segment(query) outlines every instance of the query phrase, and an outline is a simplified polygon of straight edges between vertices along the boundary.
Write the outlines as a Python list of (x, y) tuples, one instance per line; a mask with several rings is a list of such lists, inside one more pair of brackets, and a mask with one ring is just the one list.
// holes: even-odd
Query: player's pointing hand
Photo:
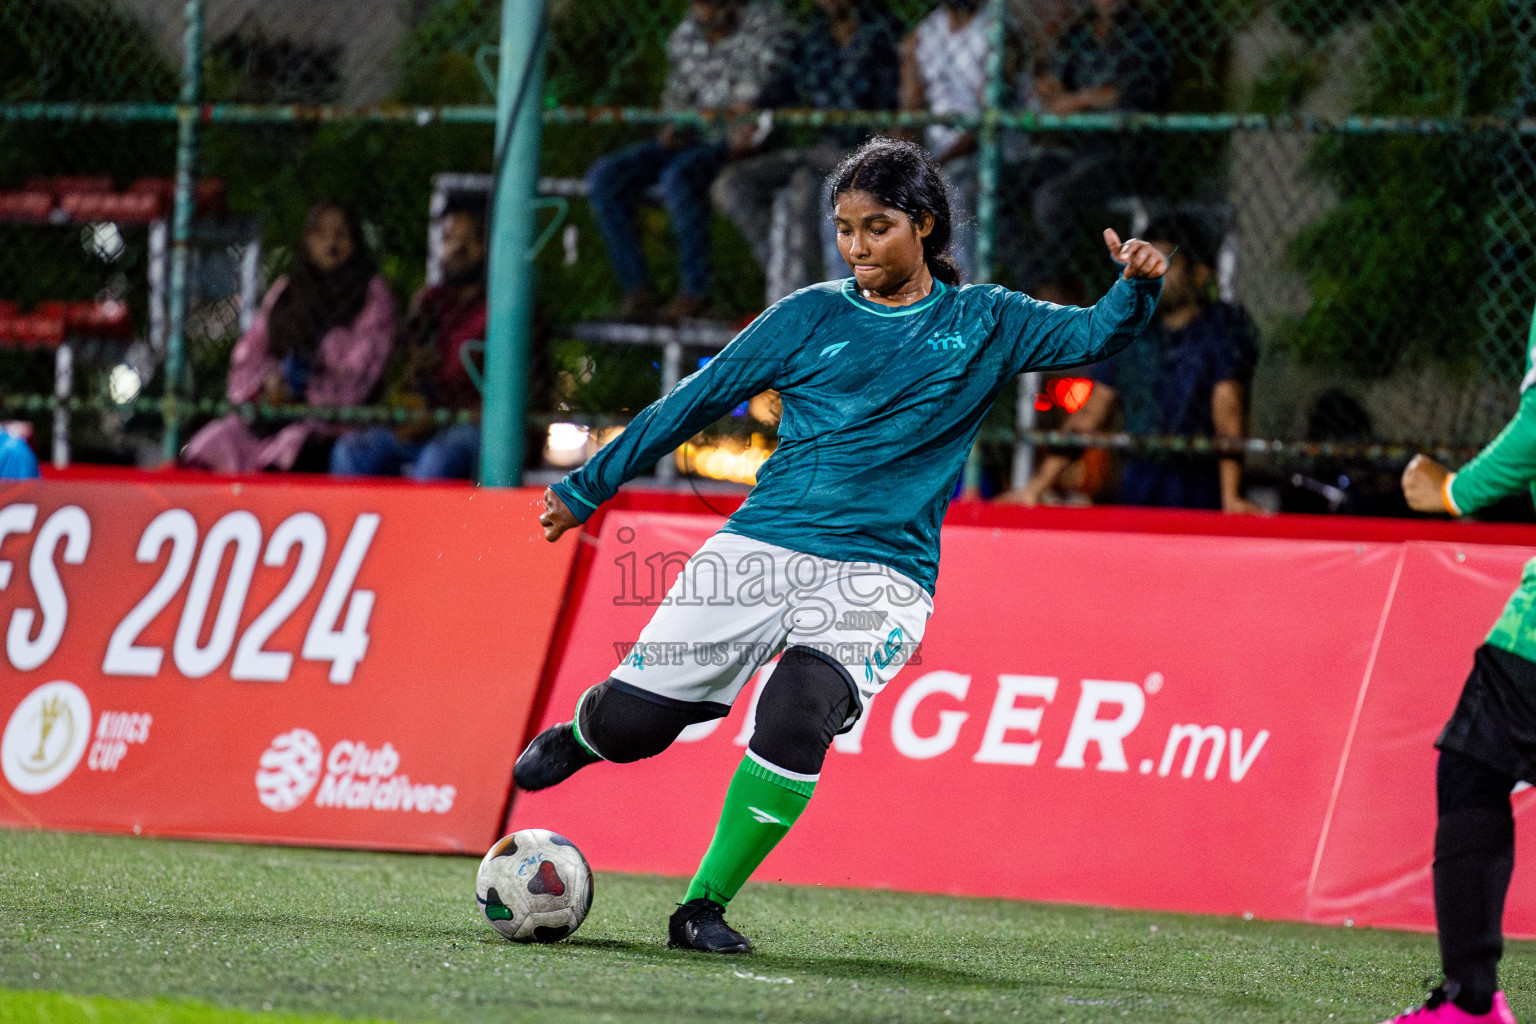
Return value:
[(1123, 279), (1142, 278), (1151, 279), (1162, 278), (1168, 267), (1167, 258), (1149, 242), (1134, 238), (1123, 242), (1113, 229), (1105, 229), (1104, 238), (1113, 261), (1124, 266)]

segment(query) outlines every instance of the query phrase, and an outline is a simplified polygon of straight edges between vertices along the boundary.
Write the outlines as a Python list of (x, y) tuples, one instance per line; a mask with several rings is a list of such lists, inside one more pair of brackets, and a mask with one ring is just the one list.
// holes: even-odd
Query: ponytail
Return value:
[(952, 245), (942, 252), (936, 253), (931, 253), (925, 243), (925, 263), (934, 278), (950, 286), (959, 286), (962, 280), (962, 269), (952, 253)]

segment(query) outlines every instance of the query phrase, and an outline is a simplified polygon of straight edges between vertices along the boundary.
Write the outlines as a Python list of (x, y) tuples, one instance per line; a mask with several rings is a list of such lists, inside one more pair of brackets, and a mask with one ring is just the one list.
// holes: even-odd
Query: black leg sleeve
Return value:
[(665, 750), (687, 726), (719, 717), (716, 707), (686, 703), (651, 694), (617, 680), (609, 679), (587, 693), (580, 706), (577, 723), (582, 740), (604, 759), (616, 763), (627, 763), (654, 756)]
[(1434, 892), (1442, 964), (1452, 1001), (1471, 1014), (1488, 1013), (1497, 987), (1497, 967), (1503, 951), (1502, 916), (1514, 860), (1514, 827), (1509, 795), (1517, 780), (1451, 750), (1440, 753), (1437, 775), (1439, 815), (1435, 839)]
[(813, 651), (792, 647), (784, 653), (758, 700), (754, 730), (748, 749), (777, 768), (802, 775), (819, 775), (830, 743), (856, 706), (853, 686), (844, 669)]

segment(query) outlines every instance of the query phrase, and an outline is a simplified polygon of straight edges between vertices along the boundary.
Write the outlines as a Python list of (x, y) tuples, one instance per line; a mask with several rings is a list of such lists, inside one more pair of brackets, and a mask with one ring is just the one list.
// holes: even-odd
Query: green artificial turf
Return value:
[(188, 1000), (126, 1000), (31, 991), (12, 992), (0, 990), (0, 1024), (344, 1024), (344, 1019), (333, 1016), (297, 1015), (274, 1012), (246, 1012)]
[[(731, 921), (757, 941), (758, 953), (742, 958), (714, 958), (664, 949), (664, 925), (683, 883), (647, 877), (600, 875), (592, 915), (575, 938), (553, 946), (518, 946), (498, 938), (480, 918), (473, 897), (474, 859), (171, 842), (132, 838), (0, 831), (0, 988), (135, 1000), (133, 1017), (112, 1014), (114, 1003), (9, 994), (0, 1000), (0, 1021), (251, 1021), (201, 1004), (252, 1011), (277, 1024), (284, 1014), (447, 1022), (729, 1021), (858, 1022), (916, 1021), (1159, 1022), (1300, 1021), (1374, 1022), (1422, 996), (1422, 982), (1437, 971), (1431, 936), (893, 893), (750, 885), (732, 908)], [(1517, 1013), (1536, 1017), (1536, 944), (1511, 943), (1504, 974)]]

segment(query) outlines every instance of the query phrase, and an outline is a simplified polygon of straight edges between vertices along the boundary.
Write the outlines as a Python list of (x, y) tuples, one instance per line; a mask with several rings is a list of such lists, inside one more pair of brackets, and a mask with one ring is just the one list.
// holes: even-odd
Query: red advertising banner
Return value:
[(0, 721), (0, 824), (419, 850), (483, 850), (494, 838), (505, 808), (511, 768), (534, 699), (577, 542), (544, 543), (537, 525), (539, 491), (252, 481), (198, 484), (63, 481), (0, 484)]
[[(852, 733), (837, 739), (810, 807), (756, 877), (794, 882), (879, 887), (1303, 919), (1324, 822), (1403, 548), (1399, 543), (1105, 533), (947, 526), (936, 607), (918, 658), (907, 665)], [(518, 796), (511, 825), (554, 828), (578, 842), (597, 868), (690, 874), (709, 840), (730, 774), (751, 734), (750, 704), (761, 674), (725, 721), (694, 727), (666, 754), (634, 765), (595, 765), (554, 790)], [(607, 677), (644, 625), (679, 565), (719, 524), (713, 517), (615, 511), (606, 519), (554, 681), (544, 725), (568, 718), (581, 690)], [(936, 858), (933, 844), (915, 837), (942, 835), (964, 855)]]
[[(1325, 821), (1326, 841), (1320, 847), (1309, 907), (1313, 920), (1393, 927), (1432, 928), (1434, 922), (1431, 871), (1436, 814), (1434, 741), (1452, 711), (1479, 646), (1512, 590), (1532, 549), (1444, 543), (1411, 543), (1404, 546), (1400, 572), (1384, 616), (1379, 649), (1361, 695), (1359, 715), (1347, 747), (1336, 798)], [(1536, 889), (1518, 867), (1504, 914), (1509, 934), (1536, 935)], [(1535, 795), (1526, 788), (1514, 794), (1518, 865), (1536, 860)]]

